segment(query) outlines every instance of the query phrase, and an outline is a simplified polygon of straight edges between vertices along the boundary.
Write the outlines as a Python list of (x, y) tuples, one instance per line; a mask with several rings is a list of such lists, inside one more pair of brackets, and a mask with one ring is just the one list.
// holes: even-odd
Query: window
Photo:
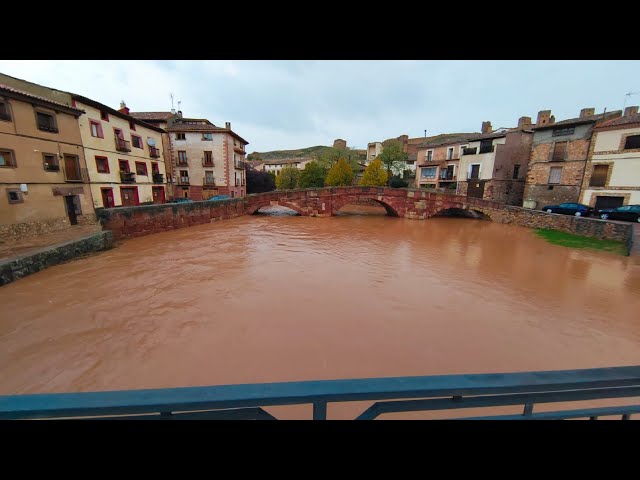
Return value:
[(18, 189), (7, 189), (8, 201), (9, 204), (12, 204), (23, 203), (23, 199), (22, 192)]
[(520, 167), (520, 165), (514, 165), (513, 174), (512, 179), (518, 179)]
[(436, 174), (437, 167), (429, 167), (427, 168), (422, 168), (421, 171), (421, 178), (435, 178)]
[(575, 127), (570, 127), (566, 128), (557, 128), (553, 130), (552, 135), (553, 136), (557, 136), (570, 135), (574, 133), (575, 129)]
[(132, 121), (130, 121), (129, 124), (130, 130), (136, 131), (134, 130), (136, 130), (136, 126), (134, 122)]
[(130, 171), (129, 164), (128, 160), (119, 160), (119, 169), (122, 173), (123, 172), (129, 173)]
[(104, 138), (102, 127), (101, 123), (96, 121), (90, 120), (90, 128), (91, 134), (93, 137)]
[(153, 175), (157, 175), (160, 174), (159, 167), (157, 163), (156, 162), (152, 162), (152, 173)]
[(109, 121), (109, 117), (107, 112), (105, 111), (100, 111), (100, 115), (102, 120)]
[(551, 184), (559, 184), (561, 180), (562, 168), (563, 167), (551, 167), (550, 169), (550, 173), (548, 183)]
[[(95, 156), (97, 172), (100, 173), (110, 173), (109, 163), (107, 157), (99, 156)], [(128, 161), (127, 163), (127, 170), (128, 168)]]
[(552, 157), (552, 161), (561, 161), (565, 160), (568, 142), (558, 142), (554, 144), (554, 145)]
[(58, 130), (56, 125), (55, 116), (52, 114), (39, 111), (36, 112), (37, 122), (37, 128), (43, 131), (47, 131), (56, 133)]
[(180, 172), (180, 176), (184, 177), (188, 177), (188, 171), (182, 170)]
[(203, 133), (202, 136), (202, 140), (204, 140), (208, 141), (213, 140), (213, 134), (211, 133)]
[(132, 144), (134, 147), (142, 149), (143, 147), (142, 137), (138, 136), (132, 134), (131, 136), (132, 140)]
[(15, 157), (12, 150), (10, 150), (0, 149), (0, 167), (16, 167)]
[(449, 160), (453, 158), (454, 150), (453, 146), (447, 149), (447, 159)]
[(636, 149), (640, 148), (640, 135), (633, 135), (627, 137), (626, 136), (624, 149)]
[(60, 169), (59, 162), (57, 154), (53, 154), (43, 153), (43, 166), (45, 171), (59, 171)]
[(431, 161), (433, 158), (433, 150), (428, 150), (426, 155), (426, 159), (427, 161)]
[(186, 165), (187, 163), (187, 152), (185, 151), (178, 151), (178, 164), (182, 164)]
[(204, 162), (205, 164), (212, 165), (213, 163), (212, 151), (204, 151)]
[(11, 117), (9, 108), (8, 104), (5, 100), (1, 99), (0, 100), (0, 120), (11, 121)]
[(589, 184), (590, 186), (601, 187), (605, 186), (609, 170), (609, 165), (594, 165), (593, 168)]
[(214, 172), (212, 171), (205, 171), (205, 183), (209, 185), (215, 184), (214, 183)]
[(146, 162), (135, 162), (136, 170), (136, 174), (139, 175), (144, 176), (148, 176), (148, 173), (147, 166)]
[(471, 166), (470, 164), (470, 169), (469, 178), (472, 179), (478, 179), (479, 177), (480, 168), (480, 164), (472, 164)]
[(485, 140), (481, 140), (479, 153), (481, 154), (485, 153), (489, 153), (493, 151), (492, 139), (489, 139)]
[(186, 140), (186, 134), (184, 133), (176, 133), (176, 140)]

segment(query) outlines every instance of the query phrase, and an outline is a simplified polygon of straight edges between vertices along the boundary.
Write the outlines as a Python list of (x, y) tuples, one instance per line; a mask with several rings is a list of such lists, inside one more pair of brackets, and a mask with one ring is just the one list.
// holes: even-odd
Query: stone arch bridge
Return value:
[(445, 193), (438, 193), (416, 189), (399, 189), (387, 187), (329, 187), (325, 188), (278, 191), (249, 195), (244, 198), (244, 214), (254, 214), (261, 208), (268, 206), (281, 206), (289, 208), (305, 216), (325, 217), (334, 215), (345, 205), (362, 200), (372, 200), (380, 204), (387, 212), (391, 216), (419, 219), (425, 219), (441, 213), (447, 210), (466, 210), (481, 213), (491, 218), (492, 213), (503, 208), (505, 204), (476, 198)]

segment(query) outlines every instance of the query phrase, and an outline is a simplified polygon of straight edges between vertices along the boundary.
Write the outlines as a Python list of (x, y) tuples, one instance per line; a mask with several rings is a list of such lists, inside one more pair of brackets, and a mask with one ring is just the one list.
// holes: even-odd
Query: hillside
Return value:
[(277, 160), (293, 158), (309, 157), (312, 156), (316, 157), (332, 147), (325, 146), (313, 146), (305, 148), (292, 150), (280, 150), (265, 152), (253, 152), (247, 155), (247, 160), (254, 160), (259, 159), (266, 160)]

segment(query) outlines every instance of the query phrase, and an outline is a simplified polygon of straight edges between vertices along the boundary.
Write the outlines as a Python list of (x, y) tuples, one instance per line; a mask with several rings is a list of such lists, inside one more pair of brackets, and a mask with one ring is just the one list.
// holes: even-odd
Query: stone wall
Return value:
[[(70, 227), (70, 223), (68, 217), (60, 217), (47, 220), (32, 222), (28, 222), (0, 225), (0, 242), (9, 242), (24, 238), (28, 238), (43, 235), (65, 229)], [(91, 213), (91, 214), (81, 215), (77, 216), (79, 225), (94, 224), (97, 222), (95, 214)]]
[(618, 223), (597, 219), (547, 213), (543, 211), (510, 206), (506, 206), (502, 209), (490, 212), (491, 219), (495, 222), (515, 225), (530, 228), (546, 228), (594, 238), (621, 241), (629, 245), (633, 230), (633, 223)]
[(26, 276), (51, 266), (69, 261), (76, 258), (87, 254), (112, 248), (113, 244), (113, 234), (108, 231), (102, 231), (90, 236), (77, 240), (70, 241), (51, 246), (45, 247), (33, 253), (22, 255), (0, 262), (0, 286), (5, 285)]

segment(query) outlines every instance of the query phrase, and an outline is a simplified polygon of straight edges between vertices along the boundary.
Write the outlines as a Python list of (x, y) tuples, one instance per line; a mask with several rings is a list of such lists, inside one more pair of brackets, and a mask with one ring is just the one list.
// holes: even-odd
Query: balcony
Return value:
[(188, 160), (185, 156), (184, 158), (178, 158), (176, 165), (179, 166), (187, 167), (188, 165)]
[(477, 147), (473, 147), (475, 148), (464, 148), (463, 151), (462, 155), (475, 155), (477, 152)]
[(244, 170), (246, 162), (237, 160), (234, 163), (235, 170), (236, 169)]
[(116, 136), (115, 139), (115, 143), (116, 149), (117, 151), (126, 152), (130, 152), (131, 150), (131, 143)]
[(67, 165), (62, 168), (64, 176), (66, 182), (87, 182), (88, 176), (86, 168), (81, 168), (77, 165)]
[(456, 175), (452, 174), (454, 173), (445, 172), (445, 173), (440, 175), (440, 180), (443, 181), (451, 181), (456, 180)]
[(240, 186), (241, 182), (240, 184), (240, 179), (236, 179), (235, 182), (235, 186), (237, 186), (235, 187)]
[(211, 177), (207, 178), (206, 175), (203, 179), (203, 185), (206, 186), (216, 186), (215, 182), (215, 178)]
[(164, 183), (164, 175), (159, 173), (153, 173), (152, 177), (153, 179), (153, 183)]
[(177, 179), (177, 184), (180, 185), (188, 185), (190, 184), (189, 177), (187, 176), (178, 176)]
[(135, 177), (135, 173), (133, 172), (120, 171), (121, 184), (122, 183), (134, 183), (136, 182)]
[(58, 129), (56, 126), (44, 124), (38, 124), (38, 129), (40, 130), (49, 132), (54, 133), (58, 133)]
[(149, 146), (150, 157), (153, 158), (158, 158), (160, 157), (160, 153), (159, 149), (153, 146)]
[(206, 158), (202, 160), (202, 166), (205, 167), (215, 167), (213, 159), (206, 159)]
[(481, 145), (479, 152), (479, 154), (490, 153), (494, 151), (495, 149), (495, 145), (490, 145), (492, 146), (482, 147)]
[(234, 147), (234, 151), (237, 153), (244, 154), (246, 153), (243, 147), (235, 146)]

